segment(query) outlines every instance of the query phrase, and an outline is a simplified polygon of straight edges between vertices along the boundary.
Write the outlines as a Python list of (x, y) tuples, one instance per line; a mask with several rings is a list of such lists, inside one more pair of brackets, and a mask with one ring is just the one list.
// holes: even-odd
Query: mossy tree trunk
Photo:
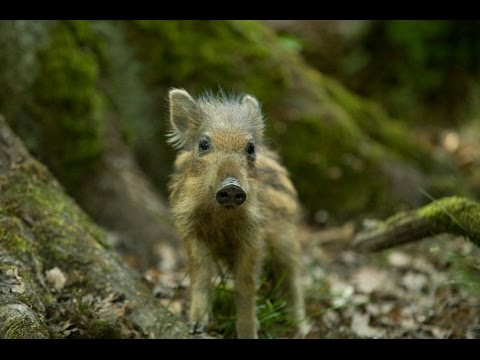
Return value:
[[(149, 180), (138, 166), (129, 146), (126, 132), (119, 119), (117, 103), (111, 101), (105, 89), (112, 80), (115, 70), (123, 74), (123, 70), (111, 69), (110, 58), (115, 56), (105, 50), (106, 40), (92, 27), (95, 22), (83, 21), (5, 21), (0, 24), (0, 62), (7, 66), (0, 68), (0, 78), (6, 85), (5, 89), (0, 91), (0, 112), (4, 113), (13, 129), (23, 140), (31, 153), (47, 165), (66, 190), (91, 217), (111, 234), (117, 250), (128, 253), (138, 266), (144, 268), (158, 266), (162, 269), (176, 264), (179, 242), (168, 220), (169, 214), (165, 199), (154, 189)], [(122, 99), (121, 103), (131, 103), (131, 98)]]
[(106, 244), (104, 231), (97, 227), (72, 199), (65, 195), (62, 187), (44, 166), (32, 158), (1, 117), (0, 120), (0, 338), (90, 337), (126, 337), (130, 338), (147, 337), (178, 338), (187, 337), (188, 331), (184, 323), (166, 310), (152, 295), (139, 276), (123, 264), (121, 260)]
[(463, 236), (470, 240), (478, 246), (480, 246), (480, 204), (476, 202), (460, 197), (447, 197), (433, 202), (419, 209), (407, 212), (399, 213), (378, 224), (372, 228), (357, 234), (354, 240), (354, 246), (360, 250), (365, 250), (376, 251), (421, 239), (438, 234), (445, 233), (449, 233)]

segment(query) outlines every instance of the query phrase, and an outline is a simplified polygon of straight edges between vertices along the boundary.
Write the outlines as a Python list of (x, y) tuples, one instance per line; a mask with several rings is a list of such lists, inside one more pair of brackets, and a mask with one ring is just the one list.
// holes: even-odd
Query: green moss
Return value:
[(425, 168), (431, 164), (429, 157), (425, 149), (420, 146), (413, 138), (406, 136), (408, 132), (406, 127), (400, 122), (391, 118), (381, 109), (379, 105), (365, 98), (361, 98), (348, 90), (338, 82), (330, 78), (324, 77), (324, 83), (328, 92), (337, 103), (347, 111), (359, 128), (371, 139), (385, 145), (392, 151), (411, 162), (413, 162), (420, 167)]
[[(352, 139), (359, 138), (358, 134), (348, 133), (345, 128), (340, 127), (336, 124), (324, 122), (320, 119), (313, 118), (309, 120), (305, 119), (289, 126), (288, 136), (281, 137), (283, 158), (292, 176), (293, 181), (298, 190), (302, 202), (307, 208), (314, 209), (324, 208), (328, 209), (337, 215), (341, 212), (345, 215), (353, 211), (364, 208), (372, 198), (371, 188), (368, 183), (367, 171), (370, 165), (356, 155), (354, 145), (359, 142)], [(351, 161), (357, 162), (356, 168), (349, 165)], [(339, 160), (339, 156), (343, 156), (343, 161)], [(298, 146), (300, 140), (302, 145)]]
[(120, 332), (118, 327), (110, 322), (102, 320), (92, 320), (89, 322), (89, 326), (87, 330), (89, 334), (92, 338), (108, 338), (106, 339), (115, 338), (121, 338), (122, 336), (121, 332)]
[[(16, 295), (15, 299), (35, 307), (40, 314), (44, 312), (46, 305), (53, 314), (59, 311), (58, 307), (62, 308), (63, 322), (67, 319), (76, 324), (82, 334), (91, 337), (115, 338), (121, 335), (117, 325), (110, 320), (99, 317), (94, 307), (82, 301), (85, 295), (98, 287), (99, 280), (96, 276), (74, 275), (72, 268), (83, 269), (95, 261), (95, 267), (92, 272), (108, 282), (111, 272), (118, 270), (109, 268), (109, 255), (103, 253), (105, 234), (79, 208), (72, 199), (64, 195), (59, 187), (45, 181), (45, 168), (32, 164), (26, 164), (23, 169), (34, 170), (33, 173), (21, 171), (10, 177), (8, 183), (3, 183), (0, 199), (2, 206), (0, 214), (0, 247), (16, 259), (24, 259), (24, 264), (43, 264), (37, 269), (19, 269), (20, 278), (25, 287), (25, 291)], [(39, 270), (42, 277), (44, 270), (58, 266), (74, 284), (77, 291), (73, 291), (71, 297), (64, 304), (43, 287), (39, 288), (36, 284)], [(26, 332), (27, 324), (19, 319), (18, 324), (9, 325), (7, 337), (23, 337), (16, 330)], [(10, 268), (0, 267), (1, 274)], [(34, 175), (43, 170), (43, 176)], [(56, 319), (49, 319), (54, 324)], [(19, 219), (25, 219), (25, 223)], [(31, 333), (27, 331), (26, 336)]]
[(48, 333), (42, 320), (37, 318), (35, 314), (25, 304), (17, 303), (0, 307), (0, 338), (13, 339), (27, 339), (48, 338)]
[[(5, 225), (13, 218), (12, 226), (4, 227), (15, 235), (9, 246), (16, 247), (17, 235), (25, 239), (26, 249), (25, 255), (6, 249), (3, 243), (4, 232), (0, 238), (0, 308), (19, 301), (24, 303), (40, 317), (45, 317), (51, 336), (115, 337), (164, 336), (187, 336), (188, 330), (183, 322), (174, 323), (160, 333), (156, 327), (166, 315), (174, 318), (153, 297), (134, 271), (126, 267), (118, 255), (105, 249), (103, 243), (105, 235), (62, 190), (60, 186), (47, 169), (29, 156), (10, 130), (0, 118), (0, 126), (4, 141), (3, 151), (12, 156), (16, 163), (0, 174), (0, 224)], [(68, 280), (63, 288), (52, 288), (45, 272), (55, 267), (59, 268)], [(70, 322), (73, 330), (64, 328)], [(5, 265), (14, 269), (7, 273)], [(16, 286), (15, 291), (11, 291), (11, 285)], [(12, 317), (7, 313), (7, 320)]]
[[(191, 91), (201, 91), (205, 89), (214, 89), (220, 86), (226, 89), (235, 89), (243, 91), (254, 91), (261, 98), (271, 98), (272, 89), (277, 85), (284, 87), (287, 80), (283, 71), (278, 71), (279, 64), (268, 61), (272, 59), (271, 47), (264, 42), (266, 38), (272, 40), (276, 38), (262, 25), (255, 21), (137, 21), (128, 24), (128, 35), (139, 54), (149, 65), (147, 78), (149, 84), (169, 84), (173, 86), (181, 86), (188, 82), (192, 87)], [(251, 77), (252, 67), (256, 67), (256, 71), (265, 71), (264, 76), (257, 78)], [(239, 82), (231, 82), (232, 78)], [(196, 53), (191, 53), (194, 48)]]
[(447, 232), (461, 235), (469, 239), (480, 247), (480, 205), (473, 201), (460, 197), (454, 196), (438, 200), (418, 210), (418, 214), (428, 219), (435, 232)]
[[(6, 304), (6, 310), (10, 304), (20, 302), (27, 304), (38, 314), (42, 314), (44, 309), (44, 304), (49, 304), (52, 299), (46, 293), (45, 288), (36, 286), (36, 273), (38, 264), (37, 259), (37, 248), (31, 233), (27, 228), (26, 223), (14, 215), (8, 213), (1, 209), (0, 214), (0, 282), (3, 293), (2, 299), (0, 299), (0, 305)], [(14, 285), (19, 289), (14, 292), (10, 292)], [(27, 313), (21, 312), (17, 315), (21, 318)], [(12, 305), (15, 314), (16, 306)], [(33, 313), (28, 316), (34, 316)]]
[(9, 252), (18, 253), (23, 253), (27, 251), (28, 247), (26, 239), (18, 234), (20, 227), (21, 223), (19, 219), (7, 217), (0, 213), (0, 242), (3, 248)]
[(82, 177), (89, 173), (96, 165), (103, 148), (102, 138), (105, 114), (105, 99), (99, 88), (99, 83), (103, 58), (101, 42), (87, 21), (61, 21), (54, 24), (50, 31), (48, 44), (38, 52), (38, 74), (32, 87), (33, 95), (31, 110), (41, 134), (37, 135), (40, 139), (39, 148), (33, 149), (51, 168), (68, 189), (74, 189), (79, 183)]
[(87, 336), (91, 338), (122, 338), (120, 327), (113, 321), (103, 319), (98, 317), (97, 313), (98, 309), (95, 308), (94, 299), (87, 300), (82, 294), (81, 292), (76, 292), (75, 311), (75, 317), (74, 321), (78, 323), (80, 327), (82, 327)]
[[(51, 264), (62, 263), (68, 268), (68, 259), (72, 257), (70, 252), (65, 252), (65, 244), (71, 246), (71, 251), (75, 252), (77, 247), (81, 245), (73, 235), (81, 230), (85, 235), (97, 239), (96, 246), (107, 248), (105, 233), (94, 224), (85, 213), (79, 211), (78, 205), (70, 198), (62, 194), (57, 188), (45, 183), (42, 178), (25, 174), (18, 174), (3, 191), (3, 210), (7, 214), (16, 214), (21, 213), (28, 214), (32, 221), (37, 222), (32, 230), (35, 237), (49, 240), (42, 249), (46, 258), (51, 260)], [(83, 256), (88, 257), (88, 253), (83, 254), (79, 251), (79, 259)], [(22, 198), (17, 197), (21, 192)], [(95, 247), (90, 250), (95, 252)], [(64, 244), (59, 247), (59, 243)]]
[[(474, 21), (409, 21), (372, 21), (349, 48), (335, 64), (336, 75), (355, 90), (384, 104), (391, 113), (415, 125), (423, 123), (438, 126), (439, 122), (448, 126), (470, 118), (474, 104), (473, 98), (475, 82), (471, 80), (479, 75), (478, 58), (480, 53), (478, 43), (480, 31), (479, 23)], [(359, 56), (365, 59), (352, 71), (346, 71), (346, 63), (358, 63)]]
[[(335, 216), (343, 217), (371, 210), (391, 211), (396, 202), (403, 202), (391, 196), (391, 175), (386, 168), (393, 162), (415, 169), (431, 169), (432, 159), (400, 123), (390, 118), (376, 105), (351, 93), (334, 80), (325, 77), (307, 66), (296, 53), (285, 49), (284, 44), (258, 21), (141, 21), (123, 23), (127, 38), (143, 65), (143, 81), (151, 88), (153, 96), (159, 99), (156, 112), (167, 114), (166, 95), (169, 87), (184, 87), (194, 95), (204, 90), (215, 90), (220, 86), (227, 90), (252, 93), (262, 102), (267, 121), (267, 133), (276, 150), (281, 154), (298, 190), (302, 204), (310, 211), (325, 209)], [(150, 121), (152, 128), (144, 137), (135, 140), (136, 152), (144, 169), (164, 191), (175, 153), (165, 143), (167, 121)]]

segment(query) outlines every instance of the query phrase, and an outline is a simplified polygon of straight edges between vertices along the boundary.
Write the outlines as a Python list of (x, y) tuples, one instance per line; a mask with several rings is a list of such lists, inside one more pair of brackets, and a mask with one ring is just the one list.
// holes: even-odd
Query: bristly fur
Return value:
[(256, 135), (257, 141), (261, 141), (264, 130), (264, 125), (260, 106), (257, 101), (258, 107), (250, 106), (242, 101), (249, 95), (243, 94), (237, 94), (220, 89), (217, 96), (210, 91), (206, 91), (195, 100), (196, 108), (195, 112), (191, 114), (190, 121), (195, 125), (188, 128), (192, 131), (183, 132), (175, 125), (170, 116), (170, 128), (167, 132), (167, 141), (173, 148), (178, 150), (187, 147), (190, 139), (194, 138), (196, 131), (201, 127), (209, 127), (213, 124), (217, 124), (223, 121), (227, 121), (229, 127), (246, 129)]
[(171, 127), (167, 132), (166, 137), (167, 135), (167, 143), (169, 143), (175, 150), (179, 150), (185, 147), (187, 141), (187, 137), (182, 137), (182, 134), (179, 132), (180, 131), (172, 126)]
[[(235, 279), (237, 313), (236, 328), (238, 338), (257, 338), (255, 295), (257, 278), (265, 255), (271, 254), (273, 270), (278, 279), (282, 278), (288, 301), (290, 316), (296, 324), (299, 336), (304, 336), (308, 332), (300, 278), (300, 244), (295, 236), (299, 209), (296, 191), (278, 157), (264, 143), (264, 122), (258, 101), (250, 95), (236, 95), (219, 91), (218, 97), (207, 91), (195, 101), (185, 90), (173, 89), (169, 92), (170, 101), (170, 122), (169, 141), (173, 146), (182, 150), (177, 155), (174, 166), (174, 172), (169, 183), (170, 203), (176, 227), (185, 244), (190, 281), (191, 299), (189, 318), (192, 333), (202, 332), (209, 320), (209, 284), (214, 274), (214, 265), (218, 260), (230, 269)], [(244, 201), (235, 205), (224, 206), (217, 196), (222, 194), (224, 181), (229, 178), (234, 179), (245, 196)]]

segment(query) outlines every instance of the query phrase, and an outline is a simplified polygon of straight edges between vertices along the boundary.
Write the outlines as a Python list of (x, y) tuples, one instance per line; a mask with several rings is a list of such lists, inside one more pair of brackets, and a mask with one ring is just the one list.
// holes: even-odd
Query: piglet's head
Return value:
[(197, 100), (193, 99), (184, 89), (174, 89), (169, 92), (170, 112), (170, 121), (169, 142), (174, 148), (191, 153), (191, 161), (188, 168), (198, 188), (198, 201), (214, 202), (216, 206), (232, 209), (247, 205), (254, 188), (253, 183), (256, 177), (256, 167), (255, 162), (257, 155), (262, 149), (264, 123), (259, 104), (255, 98), (249, 95), (238, 97), (229, 97), (224, 95), (217, 97), (207, 95)]

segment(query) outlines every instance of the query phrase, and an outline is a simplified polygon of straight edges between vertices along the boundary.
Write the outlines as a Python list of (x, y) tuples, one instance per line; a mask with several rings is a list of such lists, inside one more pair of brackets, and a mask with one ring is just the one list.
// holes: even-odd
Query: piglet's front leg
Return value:
[(236, 325), (237, 337), (240, 338), (254, 339), (258, 338), (257, 329), (256, 304), (256, 286), (257, 272), (259, 264), (259, 257), (258, 250), (251, 248), (247, 248), (240, 252), (237, 256), (234, 269), (235, 285), (235, 295), (237, 314)]
[(212, 266), (213, 263), (206, 248), (199, 243), (197, 239), (192, 241), (187, 241), (187, 252), (189, 263), (189, 273), (191, 284), (191, 302), (189, 318), (190, 326), (190, 334), (199, 334), (205, 331), (208, 324), (210, 309), (209, 299), (212, 275), (213, 271)]

